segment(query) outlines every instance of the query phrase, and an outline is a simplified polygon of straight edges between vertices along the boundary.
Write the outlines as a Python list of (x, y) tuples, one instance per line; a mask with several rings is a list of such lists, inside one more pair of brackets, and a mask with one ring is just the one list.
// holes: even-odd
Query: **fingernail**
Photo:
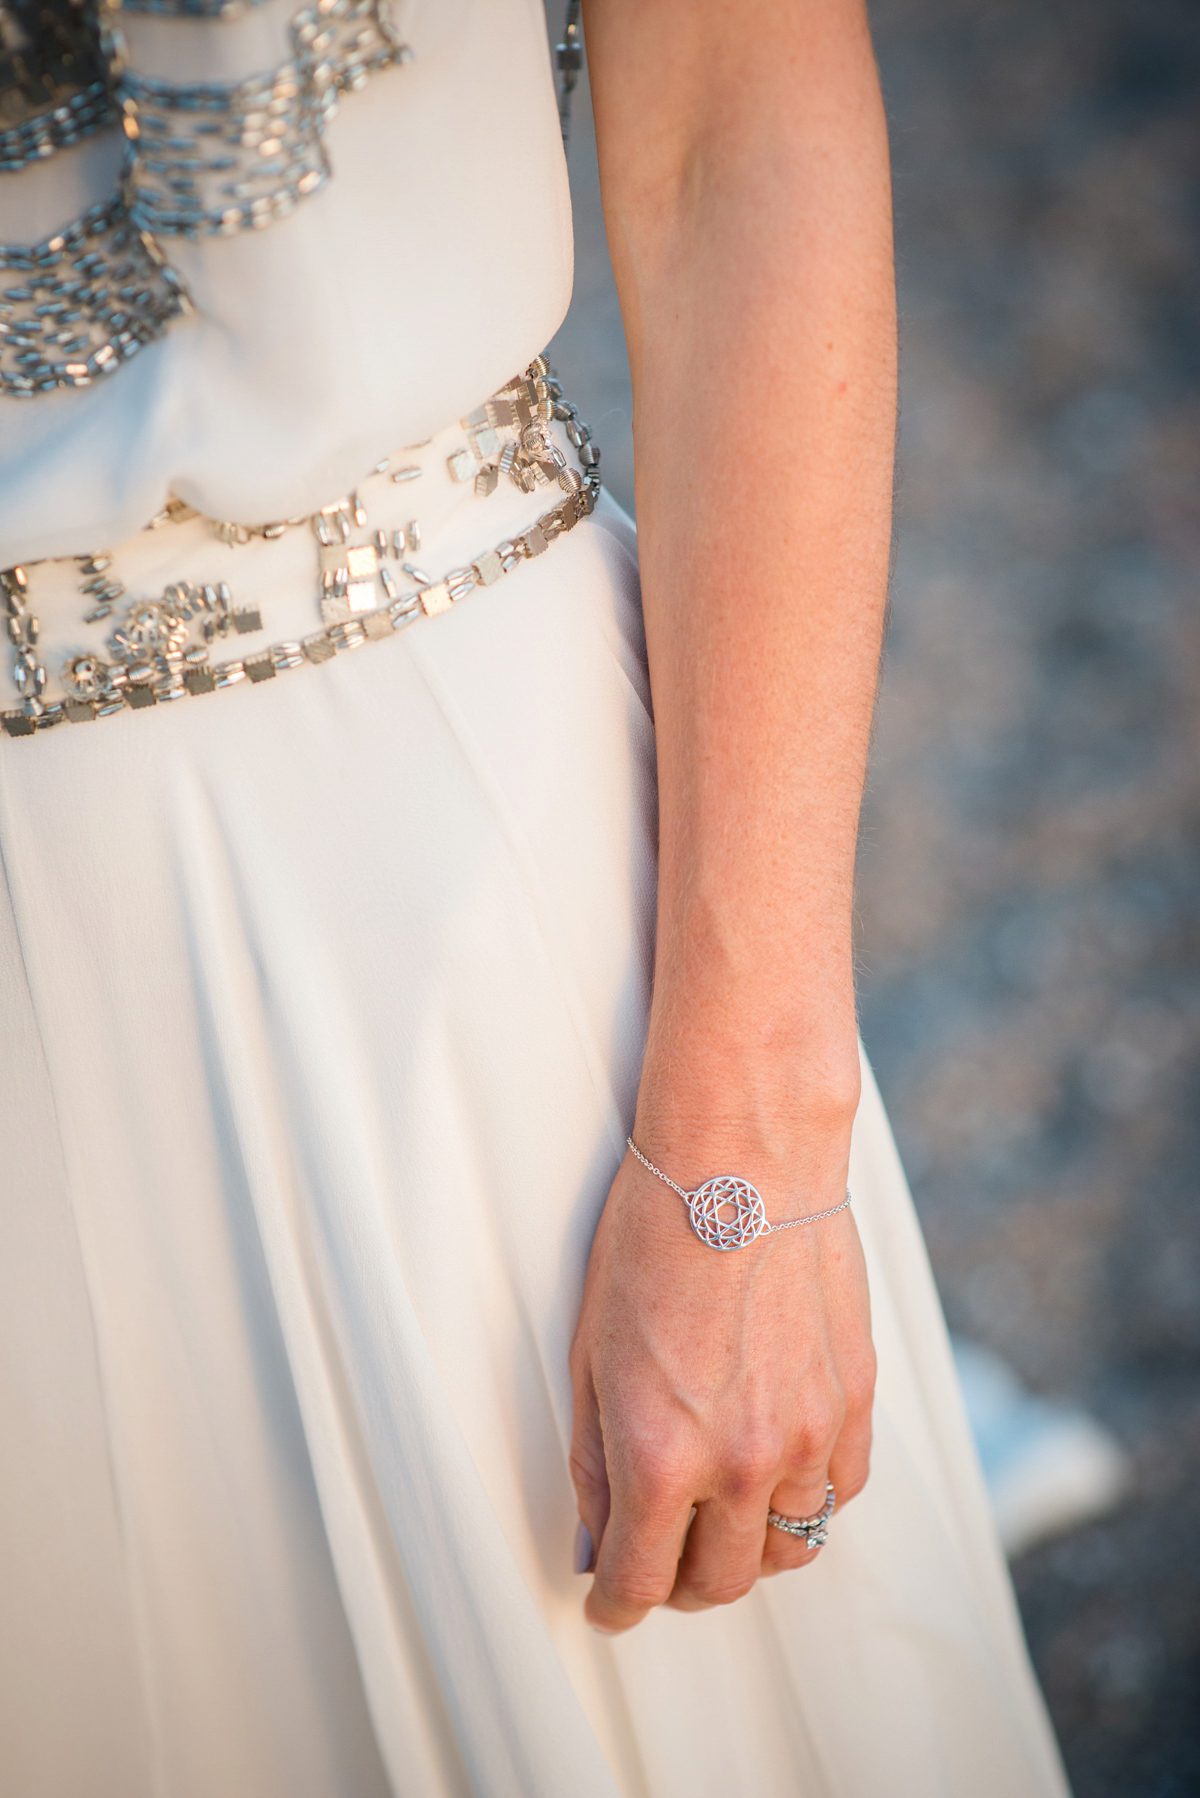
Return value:
[(591, 1572), (594, 1564), (594, 1547), (590, 1533), (586, 1525), (581, 1520), (577, 1527), (574, 1543), (574, 1571), (578, 1576)]

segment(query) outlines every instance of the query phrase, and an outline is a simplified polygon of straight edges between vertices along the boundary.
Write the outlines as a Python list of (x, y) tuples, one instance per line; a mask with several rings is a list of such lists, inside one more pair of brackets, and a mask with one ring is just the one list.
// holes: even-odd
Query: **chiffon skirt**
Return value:
[[(390, 640), (264, 684), (0, 745), (0, 1786), (21, 1798), (1040, 1798), (1065, 1791), (988, 1514), (917, 1224), (868, 1069), (850, 1173), (870, 1273), (879, 1371), (873, 1476), (813, 1565), (699, 1617), (660, 1611), (617, 1640), (592, 1633), (581, 1616), (587, 1579), (573, 1575), (568, 1354), (591, 1238), (631, 1120), (644, 1037), (654, 912), (654, 757), (631, 528), (606, 505), (540, 559)], [(436, 532), (421, 560), (446, 567)]]

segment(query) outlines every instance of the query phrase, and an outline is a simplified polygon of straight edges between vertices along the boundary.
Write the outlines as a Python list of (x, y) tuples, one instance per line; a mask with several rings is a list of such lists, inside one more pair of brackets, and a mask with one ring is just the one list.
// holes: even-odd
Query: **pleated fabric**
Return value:
[(631, 529), (608, 505), (532, 564), (387, 642), (263, 685), (0, 745), (0, 1209), (0, 1762), (5, 1790), (46, 1798), (883, 1798), (1060, 1798), (1066, 1789), (1027, 1659), (957, 1394), (940, 1313), (901, 1171), (868, 1070), (850, 1174), (870, 1275), (880, 1369), (873, 1477), (814, 1565), (701, 1617), (661, 1612), (618, 1640), (588, 1630), (570, 1557), (576, 1514), (567, 1468), (572, 1405), (566, 1364), (591, 1238), (632, 1114), (644, 1038), (654, 913), (654, 756)]

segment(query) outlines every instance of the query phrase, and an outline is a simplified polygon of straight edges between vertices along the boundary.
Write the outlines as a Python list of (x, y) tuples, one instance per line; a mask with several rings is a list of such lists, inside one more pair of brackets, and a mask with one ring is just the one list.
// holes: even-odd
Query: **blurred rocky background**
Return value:
[[(871, 8), (893, 136), (902, 327), (899, 541), (891, 627), (862, 845), (860, 904), (862, 1026), (901, 1142), (951, 1326), (1001, 1355), (1036, 1393), (1078, 1402), (1110, 1429), (1129, 1455), (1133, 1484), (1122, 1507), (1018, 1557), (1013, 1566), (1024, 1619), (1078, 1798), (1195, 1798), (1200, 1792), (1200, 671), (1200, 4), (1187, 0), (874, 0)], [(579, 232), (576, 300), (553, 355), (597, 432), (610, 488), (632, 504), (628, 370), (603, 239), (585, 85), (579, 92), (572, 154)]]

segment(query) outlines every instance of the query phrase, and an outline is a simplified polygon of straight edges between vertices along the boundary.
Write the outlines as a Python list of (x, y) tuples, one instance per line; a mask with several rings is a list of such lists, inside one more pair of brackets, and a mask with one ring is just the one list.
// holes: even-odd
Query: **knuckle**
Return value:
[(706, 1605), (719, 1606), (733, 1603), (745, 1596), (755, 1584), (758, 1570), (754, 1569), (743, 1573), (697, 1579), (689, 1582), (689, 1588), (695, 1597)]
[(811, 1399), (797, 1425), (793, 1441), (793, 1458), (798, 1465), (806, 1469), (819, 1469), (828, 1458), (828, 1454), (840, 1431), (845, 1415), (844, 1406), (836, 1401), (833, 1394)]
[(673, 1584), (673, 1572), (670, 1577), (632, 1570), (621, 1570), (608, 1577), (603, 1583), (603, 1594), (611, 1604), (623, 1612), (644, 1611), (661, 1605), (669, 1595)]
[(691, 1483), (692, 1457), (690, 1441), (679, 1432), (664, 1430), (641, 1430), (627, 1436), (622, 1457), (631, 1489), (643, 1503), (668, 1503), (678, 1498)]
[(735, 1498), (750, 1497), (774, 1481), (783, 1459), (784, 1445), (781, 1433), (763, 1430), (744, 1435), (732, 1448), (722, 1482), (729, 1495)]
[(876, 1358), (873, 1350), (868, 1350), (854, 1364), (848, 1372), (845, 1382), (847, 1410), (852, 1413), (861, 1414), (870, 1410), (873, 1402), (877, 1372)]
[(630, 1454), (629, 1459), (630, 1484), (642, 1502), (669, 1499), (682, 1482), (679, 1464), (671, 1454), (649, 1447)]

